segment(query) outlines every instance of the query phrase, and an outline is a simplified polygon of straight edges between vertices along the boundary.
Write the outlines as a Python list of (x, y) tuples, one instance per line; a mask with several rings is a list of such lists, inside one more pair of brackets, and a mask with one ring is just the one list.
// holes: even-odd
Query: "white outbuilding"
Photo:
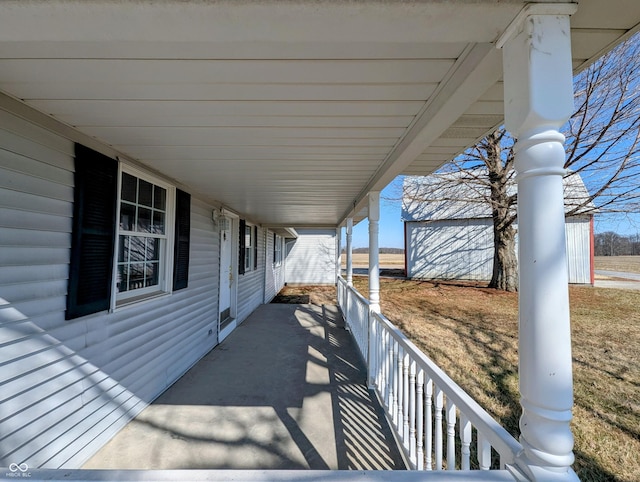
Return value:
[[(490, 205), (485, 201), (481, 185), (461, 182), (459, 171), (424, 176), (409, 176), (404, 179), (402, 217), (404, 222), (406, 275), (410, 278), (421, 279), (447, 279), (489, 281), (492, 276), (494, 251), (493, 224)], [(566, 244), (570, 283), (581, 284), (594, 284), (594, 253), (593, 204), (589, 202), (575, 214), (566, 218)], [(574, 173), (565, 177), (563, 181), (565, 197), (565, 214), (587, 201), (589, 194), (580, 176)], [(509, 188), (515, 193), (516, 189), (515, 181)], [(513, 225), (518, 233), (517, 219)], [(516, 233), (516, 250), (519, 237)]]

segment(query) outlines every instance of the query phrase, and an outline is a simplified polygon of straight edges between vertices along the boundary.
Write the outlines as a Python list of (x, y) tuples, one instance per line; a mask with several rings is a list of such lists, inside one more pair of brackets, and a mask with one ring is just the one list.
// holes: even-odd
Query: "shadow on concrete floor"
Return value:
[(261, 306), (228, 338), (205, 357), (88, 461), (84, 468), (127, 469), (405, 469), (400, 455), (380, 407), (365, 386), (365, 370), (349, 334), (340, 326), (342, 319), (335, 306), (270, 304)]

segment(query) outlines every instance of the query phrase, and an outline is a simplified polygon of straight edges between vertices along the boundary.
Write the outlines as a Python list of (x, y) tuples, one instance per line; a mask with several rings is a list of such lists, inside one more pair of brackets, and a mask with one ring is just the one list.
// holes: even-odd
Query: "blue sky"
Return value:
[[(401, 220), (401, 204), (400, 200), (391, 201), (386, 199), (396, 197), (400, 194), (402, 180), (399, 176), (381, 192), (380, 215), (379, 246), (382, 248), (404, 248), (404, 243), (403, 224)], [(353, 248), (368, 247), (369, 243), (368, 238), (368, 220), (366, 219), (356, 225), (353, 230), (353, 239), (352, 237)], [(345, 240), (341, 245), (345, 246)]]

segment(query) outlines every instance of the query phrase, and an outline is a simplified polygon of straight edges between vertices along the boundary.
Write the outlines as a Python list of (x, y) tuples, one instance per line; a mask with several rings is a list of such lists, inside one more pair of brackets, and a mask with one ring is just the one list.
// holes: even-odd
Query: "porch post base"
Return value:
[(533, 465), (526, 460), (526, 458), (521, 456), (516, 459), (515, 465), (511, 466), (507, 466), (507, 470), (512, 474), (517, 482), (581, 482), (574, 470), (571, 468), (559, 471), (552, 467), (546, 467), (538, 465)]

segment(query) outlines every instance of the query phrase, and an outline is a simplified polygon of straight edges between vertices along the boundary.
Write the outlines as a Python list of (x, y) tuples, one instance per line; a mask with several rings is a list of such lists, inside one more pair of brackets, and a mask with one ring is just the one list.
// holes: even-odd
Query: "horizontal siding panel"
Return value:
[[(109, 372), (119, 379), (125, 375), (121, 371), (135, 370), (137, 366), (146, 364), (148, 359), (152, 360), (157, 356), (161, 356), (171, 344), (176, 343), (175, 335), (188, 336), (191, 330), (196, 330), (200, 327), (192, 323), (187, 327), (172, 326), (159, 320), (155, 327), (141, 325), (140, 328), (148, 329), (148, 336), (143, 336), (132, 331), (123, 333), (122, 341), (118, 342), (116, 336), (110, 339), (109, 357), (117, 361), (118, 367), (109, 367)], [(203, 309), (195, 307), (190, 311), (188, 307), (182, 310), (190, 315), (197, 316), (200, 310), (206, 310), (206, 305)], [(178, 317), (185, 314), (177, 312), (174, 316)]]
[(73, 356), (73, 352), (67, 348), (60, 342), (47, 335), (44, 335), (34, 339), (30, 339), (22, 343), (18, 343), (5, 345), (0, 353), (0, 365), (4, 368), (0, 374), (0, 382), (4, 382), (37, 370), (44, 366), (52, 365)]
[(238, 294), (237, 317), (238, 322), (241, 322), (249, 316), (259, 305), (263, 303), (264, 270), (265, 266), (264, 259), (264, 230), (259, 228), (257, 238), (257, 243), (258, 247), (257, 251), (258, 255), (257, 269), (247, 272), (243, 275), (240, 275), (238, 281)]
[(336, 231), (329, 229), (297, 229), (298, 237), (293, 243), (287, 243), (286, 260), (286, 282), (296, 284), (334, 284), (336, 280)]
[(0, 286), (0, 299), (8, 300), (12, 303), (16, 303), (34, 298), (46, 298), (60, 296), (65, 296), (67, 291), (67, 279), (60, 280), (32, 282), (31, 283), (7, 284)]
[(271, 231), (267, 230), (266, 239), (266, 250), (265, 248), (266, 255), (265, 268), (266, 272), (265, 274), (264, 303), (268, 303), (275, 295), (275, 285), (276, 283), (275, 278), (273, 253), (274, 247), (274, 235)]
[[(9, 437), (18, 431), (23, 430), (27, 427), (35, 427), (37, 433), (46, 429), (50, 423), (44, 416), (48, 410), (56, 406), (51, 397), (60, 396), (70, 398), (78, 397), (77, 403), (71, 408), (76, 410), (82, 405), (81, 395), (83, 391), (82, 386), (82, 377), (78, 376), (78, 367), (74, 366), (53, 376), (24, 377), (29, 383), (18, 379), (12, 384), (7, 386), (7, 389), (21, 390), (14, 395), (2, 401), (3, 405), (9, 409), (13, 407), (12, 411), (6, 411), (12, 415), (21, 414), (21, 417), (12, 416), (3, 421), (3, 438)], [(45, 398), (35, 400), (31, 393), (34, 387), (38, 387), (41, 391), (49, 393)], [(18, 382), (22, 383), (21, 387)]]
[[(109, 405), (104, 404), (100, 407), (114, 407), (117, 402), (117, 408), (113, 408), (97, 422), (95, 416), (85, 416), (82, 420), (84, 425), (89, 426), (82, 434), (82, 438), (90, 444), (97, 441), (96, 447), (98, 448), (106, 441), (110, 440), (115, 433), (112, 427), (118, 427), (128, 422), (143, 410), (146, 404), (134, 396), (129, 396), (125, 391), (117, 397), (109, 400)], [(80, 466), (96, 449), (95, 447), (92, 451), (85, 451), (86, 446), (79, 449), (76, 444), (71, 443), (74, 439), (69, 439), (58, 445), (62, 448), (57, 454), (46, 461), (47, 465), (58, 466)], [(105, 410), (100, 410), (99, 414), (104, 414)], [(78, 424), (79, 429), (84, 428)], [(76, 426), (72, 431), (76, 432)]]
[[(0, 144), (0, 158), (3, 160), (1, 164), (4, 169), (32, 177), (38, 180), (44, 180), (56, 184), (64, 186), (73, 187), (74, 181), (74, 175), (72, 170), (60, 166), (52, 165), (47, 163), (48, 158), (40, 159), (35, 159), (2, 149)], [(73, 166), (64, 166), (68, 168)]]
[(0, 206), (13, 209), (20, 211), (29, 211), (60, 216), (67, 217), (72, 217), (72, 205), (69, 201), (65, 201), (42, 196), (36, 196), (31, 194), (8, 190), (4, 190), (0, 189)]
[[(2, 384), (6, 389), (1, 398), (3, 405), (5, 401), (18, 399), (15, 403), (16, 410), (4, 412), (14, 415), (20, 411), (25, 410), (32, 405), (39, 403), (46, 398), (72, 385), (83, 378), (90, 368), (90, 364), (76, 356), (61, 359), (49, 365), (44, 365), (36, 370), (15, 376)], [(34, 398), (32, 391), (36, 388), (47, 394), (40, 398)]]
[[(0, 266), (0, 291), (2, 285), (9, 282), (18, 283), (27, 283), (52, 280), (67, 279), (69, 268), (67, 264), (46, 264), (48, 265), (30, 266)], [(66, 238), (70, 237), (66, 234), (62, 235)], [(4, 230), (0, 232), (4, 235), (6, 231)]]
[(0, 130), (0, 146), (3, 150), (11, 152), (33, 159), (40, 161), (46, 164), (60, 167), (67, 166), (69, 170), (73, 171), (73, 158), (69, 155), (43, 145), (35, 143), (27, 139), (4, 130)]
[[(37, 434), (37, 438), (29, 441), (27, 445), (16, 451), (11, 455), (22, 460), (30, 460), (41, 465), (48, 462), (52, 455), (70, 446), (78, 436), (82, 434), (82, 425), (80, 425), (83, 421), (94, 424), (97, 416), (103, 416), (104, 408), (108, 412), (114, 410), (119, 410), (119, 406), (122, 401), (118, 399), (127, 392), (121, 387), (115, 386), (111, 390), (98, 397), (83, 406), (80, 394), (72, 399), (75, 410), (69, 412), (66, 406), (72, 403), (58, 403), (59, 407), (65, 410), (55, 414), (57, 422), (44, 431)], [(130, 397), (127, 393), (126, 400)]]
[(28, 193), (37, 193), (41, 196), (71, 202), (73, 201), (73, 187), (66, 185), (50, 182), (49, 180), (36, 178), (30, 175), (1, 168), (0, 169), (0, 188), (5, 188), (11, 190)]
[(70, 141), (50, 131), (29, 122), (0, 108), (0, 128), (21, 137), (28, 139), (29, 141), (37, 143), (59, 151), (67, 156), (73, 156), (73, 142)]
[[(46, 298), (29, 300), (13, 304), (12, 308), (18, 313), (20, 314), (20, 320), (26, 317), (30, 318), (59, 312), (64, 312), (66, 308), (66, 303), (65, 298), (55, 297), (53, 298)], [(0, 323), (4, 321), (1, 313), (0, 315)]]
[[(48, 265), (49, 263), (57, 265), (64, 262), (68, 262), (70, 249), (66, 248), (27, 247), (11, 246), (3, 246), (0, 252), (0, 265), (7, 266), (42, 265)], [(2, 210), (0, 208), (0, 216)]]
[(80, 467), (89, 458), (104, 445), (105, 441), (111, 440), (117, 433), (121, 427), (134, 418), (148, 405), (144, 402), (133, 397), (123, 403), (120, 410), (114, 411), (93, 426), (90, 431), (86, 432), (82, 439), (87, 441), (86, 445), (78, 449), (78, 444), (74, 444), (67, 447), (49, 461), (49, 464), (58, 467)]
[(17, 211), (12, 209), (8, 209), (0, 207), (0, 227), (6, 226), (7, 227), (34, 230), (61, 232), (70, 232), (71, 224), (71, 218), (23, 211)]
[(44, 232), (37, 230), (20, 229), (4, 228), (0, 228), (0, 246), (42, 247), (70, 249), (71, 243), (71, 234), (66, 232)]

